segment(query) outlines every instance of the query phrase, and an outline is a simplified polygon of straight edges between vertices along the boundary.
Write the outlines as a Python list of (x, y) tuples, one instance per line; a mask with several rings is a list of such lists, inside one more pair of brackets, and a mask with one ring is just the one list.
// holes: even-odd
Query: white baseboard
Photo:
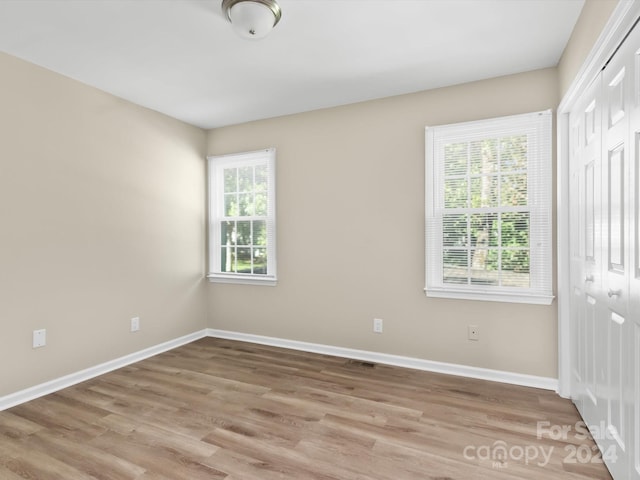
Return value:
[(71, 386), (175, 348), (208, 336), (285, 348), (302, 351), (360, 360), (389, 365), (511, 384), (558, 391), (558, 380), (554, 378), (535, 376), (421, 359), (327, 345), (214, 329), (204, 329), (122, 357), (10, 394), (0, 398), (0, 412), (12, 407)]
[(201, 330), (163, 343), (89, 368), (10, 394), (0, 398), (0, 412), (17, 405), (60, 390), (139, 361), (178, 347), (207, 336), (207, 330)]
[(558, 379), (549, 377), (543, 377), (504, 371), (427, 360), (416, 358), (374, 352), (277, 338), (216, 329), (207, 329), (207, 336), (248, 342), (334, 356), (342, 357), (389, 365), (485, 380), (557, 391), (558, 387)]

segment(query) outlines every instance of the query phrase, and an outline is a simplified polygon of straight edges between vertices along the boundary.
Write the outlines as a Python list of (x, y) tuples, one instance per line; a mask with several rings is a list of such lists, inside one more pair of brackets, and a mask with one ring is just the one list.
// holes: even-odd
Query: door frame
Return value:
[(558, 395), (569, 399), (572, 395), (571, 388), (571, 364), (570, 295), (569, 217), (569, 114), (581, 93), (599, 73), (626, 37), (640, 16), (640, 1), (628, 0), (620, 0), (599, 37), (558, 106), (557, 117), (557, 208), (557, 273), (558, 307)]

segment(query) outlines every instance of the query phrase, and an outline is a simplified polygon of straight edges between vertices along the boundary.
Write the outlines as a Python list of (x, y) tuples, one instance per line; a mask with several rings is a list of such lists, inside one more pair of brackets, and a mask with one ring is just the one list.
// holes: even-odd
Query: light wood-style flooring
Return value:
[[(180, 480), (266, 480), (277, 479), (316, 480), (394, 480), (611, 479), (606, 469), (598, 460), (593, 442), (572, 427), (581, 419), (571, 402), (548, 391), (380, 365), (374, 366), (339, 358), (213, 338), (206, 338), (0, 413), (0, 480), (65, 480)], [(538, 430), (538, 422), (546, 422), (551, 426), (572, 426), (566, 438), (554, 439)]]

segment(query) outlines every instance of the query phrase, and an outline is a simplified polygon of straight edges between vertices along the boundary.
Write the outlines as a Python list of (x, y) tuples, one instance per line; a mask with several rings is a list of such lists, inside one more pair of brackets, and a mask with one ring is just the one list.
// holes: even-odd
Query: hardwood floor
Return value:
[[(603, 463), (598, 463), (594, 443), (574, 426), (580, 419), (572, 403), (548, 391), (379, 365), (372, 366), (339, 358), (231, 341), (207, 338), (0, 413), (0, 479), (84, 480), (88, 479), (187, 480), (269, 480), (273, 479), (354, 480), (379, 479), (399, 480), (540, 479), (611, 479)], [(566, 436), (555, 435), (565, 425)]]

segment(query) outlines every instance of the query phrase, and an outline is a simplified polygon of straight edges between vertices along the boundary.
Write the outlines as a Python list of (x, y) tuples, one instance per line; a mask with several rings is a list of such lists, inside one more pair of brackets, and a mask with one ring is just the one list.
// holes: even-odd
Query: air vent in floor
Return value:
[(371, 362), (364, 361), (352, 359), (345, 363), (349, 366), (354, 366), (368, 368), (374, 368), (376, 364)]

